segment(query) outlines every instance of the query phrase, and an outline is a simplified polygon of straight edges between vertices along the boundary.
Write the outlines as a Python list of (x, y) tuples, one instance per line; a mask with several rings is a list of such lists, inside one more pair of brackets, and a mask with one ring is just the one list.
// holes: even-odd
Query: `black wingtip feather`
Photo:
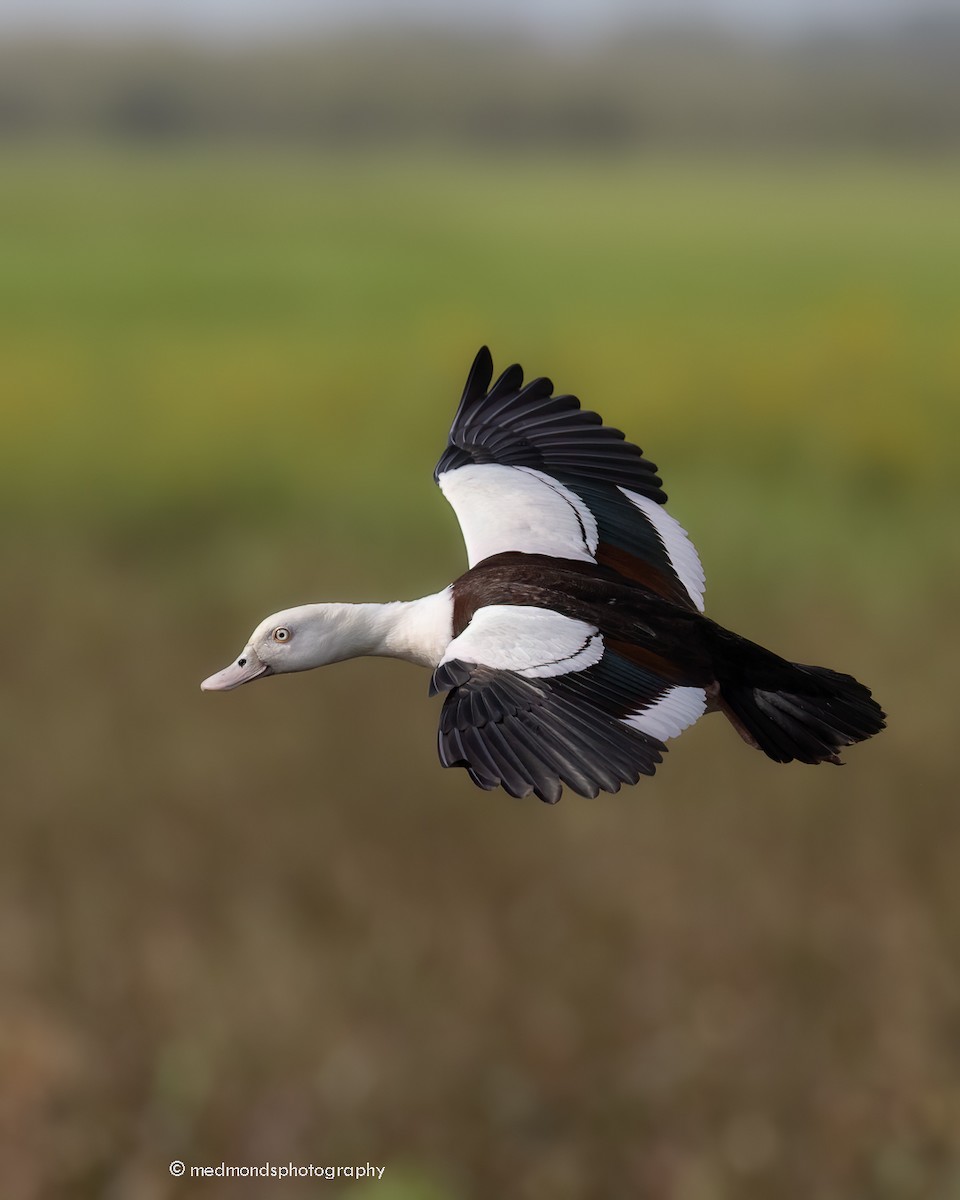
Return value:
[[(554, 387), (552, 380), (544, 375), (530, 381), (523, 387), (518, 396), (518, 401), (527, 402), (541, 400), (552, 395)], [(561, 397), (557, 399), (565, 399)]]
[(506, 368), (498, 378), (487, 395), (487, 402), (494, 402), (505, 396), (509, 396), (522, 391), (524, 378), (522, 367), (518, 364), (512, 364)]
[(494, 366), (491, 352), (486, 345), (482, 345), (478, 351), (471, 366), (463, 392), (460, 407), (461, 411), (466, 407), (475, 403), (485, 398), (492, 379)]

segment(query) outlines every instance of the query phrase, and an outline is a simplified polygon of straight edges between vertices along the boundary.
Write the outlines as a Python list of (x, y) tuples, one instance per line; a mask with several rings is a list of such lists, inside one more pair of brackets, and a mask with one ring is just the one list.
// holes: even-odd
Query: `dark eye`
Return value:
[(274, 631), (273, 636), (274, 640), (278, 642), (285, 642), (290, 638), (291, 634), (289, 629), (285, 627), (279, 627)]

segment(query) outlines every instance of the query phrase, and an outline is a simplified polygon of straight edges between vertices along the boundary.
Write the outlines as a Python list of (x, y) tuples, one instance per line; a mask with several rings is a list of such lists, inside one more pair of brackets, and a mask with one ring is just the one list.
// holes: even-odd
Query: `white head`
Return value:
[(273, 614), (258, 625), (236, 661), (200, 683), (203, 691), (230, 690), (250, 681), (273, 674), (301, 671), (350, 658), (366, 652), (361, 629), (352, 610), (361, 607), (343, 604), (313, 604), (293, 608)]

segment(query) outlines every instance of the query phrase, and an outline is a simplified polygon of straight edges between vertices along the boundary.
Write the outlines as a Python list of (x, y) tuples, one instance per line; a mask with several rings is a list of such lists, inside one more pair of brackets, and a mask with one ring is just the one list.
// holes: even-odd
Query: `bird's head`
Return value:
[(226, 691), (268, 675), (301, 671), (333, 662), (350, 655), (344, 653), (343, 623), (338, 618), (339, 605), (306, 605), (281, 611), (268, 617), (257, 626), (238, 658), (227, 667), (204, 680), (200, 686), (203, 691)]

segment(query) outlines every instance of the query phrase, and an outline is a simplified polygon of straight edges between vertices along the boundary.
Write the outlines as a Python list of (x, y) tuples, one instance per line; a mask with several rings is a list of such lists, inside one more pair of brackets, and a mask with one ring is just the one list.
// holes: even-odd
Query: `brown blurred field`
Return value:
[[(656, 1200), (939, 1200), (960, 1195), (960, 816), (956, 795), (960, 261), (957, 167), (943, 161), (518, 159), (8, 148), (0, 172), (0, 354), (3, 378), (0, 496), (4, 534), (0, 877), (0, 1191), (7, 1197), (339, 1196), (347, 1200), (640, 1197)], [(483, 793), (437, 764), (426, 675), (401, 664), (359, 661), (218, 696), (200, 696), (198, 680), (227, 662), (261, 615), (304, 599), (395, 599), (435, 590), (463, 568), (457, 526), (429, 479), (471, 357), (485, 340), (501, 365), (518, 358), (620, 424), (661, 465), (674, 512), (701, 546), (712, 616), (792, 657), (854, 672), (875, 688), (891, 727), (837, 769), (774, 766), (713, 717), (677, 741), (656, 778), (617, 796), (548, 806)], [(377, 1186), (171, 1180), (172, 1158), (191, 1163), (383, 1163)]]

